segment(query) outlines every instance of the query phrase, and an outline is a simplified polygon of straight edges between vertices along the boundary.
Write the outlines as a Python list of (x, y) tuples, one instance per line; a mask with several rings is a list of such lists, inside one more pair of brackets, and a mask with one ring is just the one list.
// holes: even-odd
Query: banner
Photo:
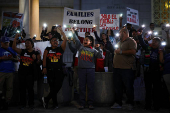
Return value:
[(109, 29), (114, 30), (119, 30), (119, 14), (100, 14), (100, 29), (107, 29), (105, 30)]
[(10, 38), (10, 39), (15, 37), (15, 35), (17, 31), (18, 29), (18, 31), (22, 31), (23, 25), (22, 21), (23, 22), (24, 15), (19, 13), (5, 12), (3, 12), (2, 15), (2, 25), (1, 27), (2, 31), (2, 35), (4, 35)]
[(138, 25), (139, 27), (139, 15), (138, 10), (135, 10), (127, 7), (127, 23), (133, 24), (134, 25)]
[(78, 35), (82, 37), (86, 36), (85, 35), (85, 32), (90, 32), (92, 36), (93, 34), (93, 25), (97, 25), (96, 29), (99, 34), (99, 21), (100, 9), (88, 10), (76, 10), (68, 8), (65, 7), (64, 10), (63, 26), (65, 25), (65, 27), (63, 27), (63, 30), (65, 32), (66, 36), (69, 36), (70, 31), (69, 30), (70, 27), (74, 27), (78, 28)]

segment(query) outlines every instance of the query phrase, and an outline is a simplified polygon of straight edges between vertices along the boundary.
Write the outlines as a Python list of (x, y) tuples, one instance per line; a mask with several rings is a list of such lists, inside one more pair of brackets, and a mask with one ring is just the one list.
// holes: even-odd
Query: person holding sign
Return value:
[(34, 45), (32, 39), (27, 39), (25, 42), (25, 48), (27, 49), (20, 49), (16, 47), (16, 41), (20, 35), (20, 34), (17, 33), (14, 40), (12, 47), (16, 53), (17, 52), (20, 56), (20, 64), (18, 72), (19, 77), (20, 93), (20, 97), (21, 105), (22, 105), (21, 109), (25, 109), (26, 107), (27, 102), (26, 93), (28, 90), (28, 104), (31, 109), (34, 109), (34, 88), (33, 90), (34, 83), (35, 71), (37, 71), (37, 69), (35, 67), (36, 64), (40, 64), (41, 62), (41, 58), (40, 53), (36, 51), (33, 49)]
[(57, 109), (58, 107), (57, 98), (57, 94), (60, 89), (61, 89), (64, 78), (63, 69), (63, 54), (65, 50), (66, 46), (67, 39), (66, 38), (65, 34), (60, 26), (58, 28), (63, 36), (63, 40), (64, 39), (60, 47), (58, 47), (59, 41), (57, 37), (52, 37), (50, 41), (51, 45), (51, 47), (46, 47), (45, 52), (44, 50), (43, 61), (43, 74), (46, 75), (47, 73), (47, 78), (50, 88), (50, 92), (47, 97), (43, 97), (42, 100), (43, 100), (43, 104), (44, 108), (48, 109), (48, 103), (51, 98), (53, 101), (53, 105), (52, 109)]

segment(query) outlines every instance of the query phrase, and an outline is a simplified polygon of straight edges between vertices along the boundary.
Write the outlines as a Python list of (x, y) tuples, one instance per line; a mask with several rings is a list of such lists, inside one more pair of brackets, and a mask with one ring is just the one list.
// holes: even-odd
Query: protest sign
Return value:
[(70, 27), (78, 28), (78, 32), (79, 36), (83, 37), (85, 36), (85, 32), (93, 32), (93, 25), (97, 25), (96, 27), (99, 34), (99, 21), (100, 9), (88, 10), (76, 10), (68, 8), (65, 7), (64, 10), (63, 27), (64, 25), (63, 30), (65, 32), (66, 36), (69, 36), (70, 31), (69, 30)]
[(135, 10), (127, 7), (127, 23), (129, 23), (135, 25), (139, 25), (139, 15), (138, 10)]
[(114, 30), (119, 30), (119, 14), (100, 14), (100, 29), (107, 29), (105, 30), (109, 29)]
[(21, 32), (22, 31), (23, 23), (22, 24), (24, 16), (24, 15), (19, 13), (7, 12), (3, 12), (2, 15), (2, 25), (1, 27), (2, 31), (2, 35), (4, 35), (10, 38), (10, 39), (15, 37), (15, 35), (18, 29), (18, 32)]

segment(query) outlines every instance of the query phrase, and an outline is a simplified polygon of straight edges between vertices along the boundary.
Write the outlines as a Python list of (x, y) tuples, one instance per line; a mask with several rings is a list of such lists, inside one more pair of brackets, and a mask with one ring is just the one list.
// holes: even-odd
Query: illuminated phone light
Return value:
[(62, 27), (66, 28), (68, 26), (65, 25)]
[(148, 34), (152, 34), (152, 31), (149, 31)]
[(117, 38), (119, 35), (119, 33), (116, 33)]
[(142, 27), (143, 28), (146, 26), (143, 24)]
[(166, 24), (166, 27), (170, 27), (170, 24)]
[(18, 31), (17, 29), (17, 33), (20, 33), (19, 29)]
[(73, 36), (72, 33), (69, 33), (68, 36), (71, 37)]
[(158, 35), (158, 32), (154, 32), (154, 35)]
[(162, 42), (161, 45), (164, 46), (166, 45), (166, 42)]
[(35, 33), (34, 37), (38, 36), (36, 35)]
[(42, 25), (45, 27), (47, 27), (47, 24), (45, 23)]
[(118, 47), (117, 43), (115, 46), (116, 50)]
[(56, 28), (58, 25), (59, 24), (56, 24)]
[(120, 14), (120, 17), (124, 16), (122, 15), (124, 14)]
[(78, 25), (74, 24), (74, 27)]
[(93, 25), (93, 27), (96, 27), (98, 25)]

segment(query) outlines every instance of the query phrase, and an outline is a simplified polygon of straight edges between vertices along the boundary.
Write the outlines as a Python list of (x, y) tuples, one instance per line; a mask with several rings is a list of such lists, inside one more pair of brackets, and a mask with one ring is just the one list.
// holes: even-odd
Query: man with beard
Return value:
[(123, 84), (124, 84), (126, 91), (127, 96), (128, 110), (133, 110), (134, 91), (133, 87), (134, 79), (134, 75), (133, 70), (132, 70), (135, 59), (135, 57), (137, 46), (136, 42), (133, 39), (129, 38), (129, 34), (128, 29), (123, 28), (123, 29), (120, 30), (120, 41), (118, 44), (118, 49), (116, 49), (114, 53), (113, 66), (113, 76), (115, 91), (115, 100), (116, 98), (114, 105), (110, 108), (122, 108), (122, 100), (123, 88)]

